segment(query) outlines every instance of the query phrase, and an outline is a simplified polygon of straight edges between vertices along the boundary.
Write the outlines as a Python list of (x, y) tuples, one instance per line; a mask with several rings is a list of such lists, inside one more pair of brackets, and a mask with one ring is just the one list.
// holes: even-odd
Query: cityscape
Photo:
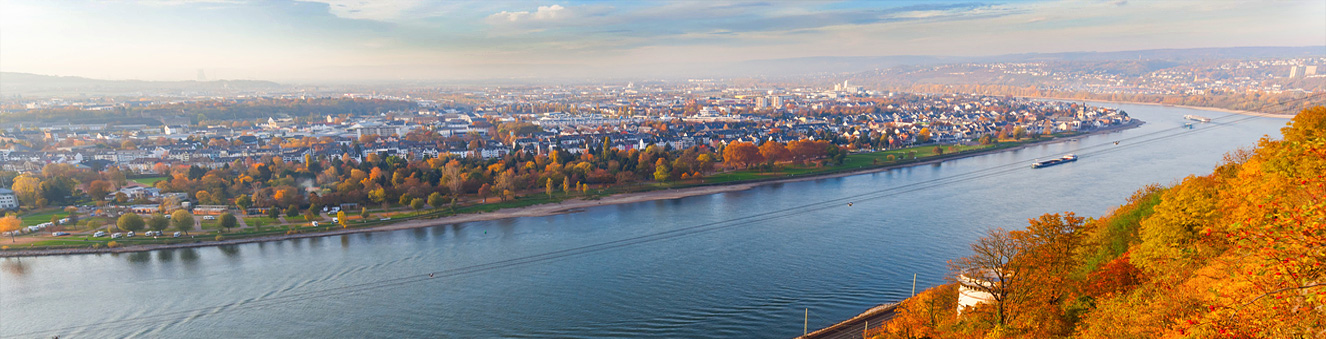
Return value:
[(1326, 331), (1325, 254), (1326, 178), (1326, 5), (1318, 1), (1243, 3), (1033, 1), (1004, 3), (836, 1), (481, 2), (477, 1), (0, 1), (0, 259), (0, 338), (120, 337), (807, 338), (1309, 338)]

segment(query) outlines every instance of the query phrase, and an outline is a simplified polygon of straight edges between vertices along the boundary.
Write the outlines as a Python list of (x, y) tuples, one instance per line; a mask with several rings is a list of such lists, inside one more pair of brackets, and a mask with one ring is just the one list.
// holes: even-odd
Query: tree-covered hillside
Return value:
[(1263, 139), (1255, 149), (1234, 151), (1209, 175), (1188, 177), (1173, 187), (1146, 186), (1108, 216), (1088, 220), (1067, 214), (1047, 214), (1032, 220), (1024, 230), (993, 230), (972, 246), (974, 255), (952, 262), (955, 272), (993, 272), (991, 285), (968, 284), (970, 291), (989, 293), (993, 301), (959, 312), (957, 283), (932, 288), (901, 304), (896, 318), (886, 327), (867, 334), (879, 338), (1081, 337), (1086, 338), (1320, 338), (1326, 335), (1326, 198), (1326, 106), (1302, 111), (1282, 132), (1283, 140)]

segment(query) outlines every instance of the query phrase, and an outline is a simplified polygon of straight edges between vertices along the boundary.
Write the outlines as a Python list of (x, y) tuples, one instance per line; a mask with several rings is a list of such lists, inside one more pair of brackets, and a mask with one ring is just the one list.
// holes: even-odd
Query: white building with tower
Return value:
[(967, 271), (957, 277), (959, 283), (957, 309), (959, 315), (965, 307), (974, 307), (980, 304), (990, 303), (995, 301), (994, 296), (988, 291), (997, 290), (1002, 286), (999, 275), (993, 270), (985, 269)]

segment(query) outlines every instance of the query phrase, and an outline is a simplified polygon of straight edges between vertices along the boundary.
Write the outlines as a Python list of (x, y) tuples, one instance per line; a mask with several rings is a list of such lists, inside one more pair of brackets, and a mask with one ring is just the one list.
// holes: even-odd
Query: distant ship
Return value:
[(1206, 117), (1195, 115), (1186, 115), (1185, 114), (1184, 119), (1207, 123), (1211, 122), (1211, 119)]
[(1032, 164), (1032, 168), (1039, 168), (1051, 166), (1075, 161), (1079, 158), (1074, 154), (1069, 154), (1060, 158), (1044, 161), (1037, 161)]

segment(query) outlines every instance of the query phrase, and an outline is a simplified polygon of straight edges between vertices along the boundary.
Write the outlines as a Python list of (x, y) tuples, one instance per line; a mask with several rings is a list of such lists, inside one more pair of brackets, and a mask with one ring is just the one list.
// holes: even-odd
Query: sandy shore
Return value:
[(139, 252), (163, 249), (204, 247), (217, 246), (363, 233), (399, 230), (472, 222), (524, 217), (535, 217), (571, 213), (591, 207), (683, 198), (687, 197), (747, 190), (758, 186), (830, 178), (835, 178), (902, 168), (927, 165), (964, 158), (1010, 151), (1040, 145), (1063, 142), (1083, 136), (1108, 133), (1138, 127), (1143, 123), (1137, 120), (1133, 123), (1111, 127), (1072, 137), (1064, 137), (1029, 143), (1015, 147), (943, 156), (919, 162), (846, 171), (836, 173), (762, 181), (619, 194), (593, 200), (571, 199), (559, 202), (498, 210), (493, 212), (466, 214), (430, 219), (418, 219), (371, 227), (286, 235), (280, 235), (178, 244), (138, 245), (113, 248), (88, 248), (0, 251), (0, 257), (19, 257), (82, 254)]

